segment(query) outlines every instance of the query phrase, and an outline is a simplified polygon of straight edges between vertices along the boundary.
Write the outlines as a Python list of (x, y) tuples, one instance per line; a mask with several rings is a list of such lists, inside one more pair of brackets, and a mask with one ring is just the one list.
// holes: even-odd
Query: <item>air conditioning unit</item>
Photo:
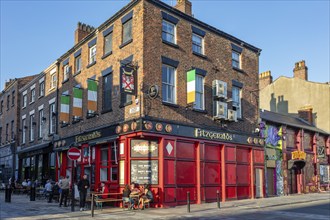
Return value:
[(227, 103), (218, 101), (213, 101), (213, 113), (214, 119), (226, 119), (227, 117)]
[(233, 121), (237, 122), (237, 112), (234, 110), (229, 109), (228, 112), (228, 121)]
[(227, 83), (220, 80), (213, 80), (212, 84), (213, 96), (217, 98), (223, 98), (227, 99)]

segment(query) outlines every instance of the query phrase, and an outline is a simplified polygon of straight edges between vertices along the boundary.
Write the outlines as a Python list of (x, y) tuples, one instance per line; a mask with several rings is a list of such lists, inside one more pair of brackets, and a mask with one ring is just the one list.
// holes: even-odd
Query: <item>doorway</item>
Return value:
[(263, 169), (257, 168), (255, 173), (255, 177), (256, 193), (256, 198), (262, 198), (264, 197), (263, 192)]
[(275, 169), (273, 168), (267, 168), (267, 190), (268, 194), (266, 195), (271, 196), (275, 196), (276, 191), (275, 188), (275, 180), (276, 178), (275, 173)]

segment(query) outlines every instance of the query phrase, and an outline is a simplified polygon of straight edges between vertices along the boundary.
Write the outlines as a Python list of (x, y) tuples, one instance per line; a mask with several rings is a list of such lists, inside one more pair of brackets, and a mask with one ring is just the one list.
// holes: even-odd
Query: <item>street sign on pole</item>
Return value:
[(70, 159), (74, 161), (80, 158), (80, 155), (81, 153), (79, 149), (75, 147), (73, 147), (68, 150), (68, 154), (67, 154), (69, 159)]

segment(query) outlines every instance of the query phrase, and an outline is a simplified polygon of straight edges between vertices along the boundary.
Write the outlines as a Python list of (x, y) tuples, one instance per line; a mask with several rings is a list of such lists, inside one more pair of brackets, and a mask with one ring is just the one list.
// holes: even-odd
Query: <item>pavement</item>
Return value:
[[(240, 210), (261, 210), (270, 207), (283, 206), (293, 204), (304, 204), (322, 201), (326, 204), (330, 204), (330, 192), (322, 192), (324, 193), (303, 194), (278, 197), (255, 199), (239, 200), (222, 202), (220, 210), (217, 207), (217, 203), (192, 204), (190, 208), (191, 212), (187, 213), (187, 205), (168, 208), (152, 208), (144, 210), (138, 210), (130, 211), (115, 207), (104, 207), (103, 210), (95, 210), (93, 219), (176, 219), (206, 219), (206, 216), (221, 216), (225, 213), (231, 214), (239, 211)], [(11, 203), (6, 203), (4, 193), (0, 192), (0, 219), (23, 220), (31, 219), (35, 220), (40, 219), (69, 219), (76, 220), (92, 219), (90, 210), (80, 212), (78, 207), (75, 207), (75, 212), (71, 212), (71, 207), (59, 207), (57, 202), (48, 203), (44, 200), (31, 201), (26, 195), (12, 195)]]

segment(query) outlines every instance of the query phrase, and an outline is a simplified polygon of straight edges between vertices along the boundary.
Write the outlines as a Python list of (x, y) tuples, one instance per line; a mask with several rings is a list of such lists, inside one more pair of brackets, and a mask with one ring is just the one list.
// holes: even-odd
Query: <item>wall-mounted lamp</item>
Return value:
[(46, 121), (46, 117), (42, 117), (42, 121), (45, 122)]

